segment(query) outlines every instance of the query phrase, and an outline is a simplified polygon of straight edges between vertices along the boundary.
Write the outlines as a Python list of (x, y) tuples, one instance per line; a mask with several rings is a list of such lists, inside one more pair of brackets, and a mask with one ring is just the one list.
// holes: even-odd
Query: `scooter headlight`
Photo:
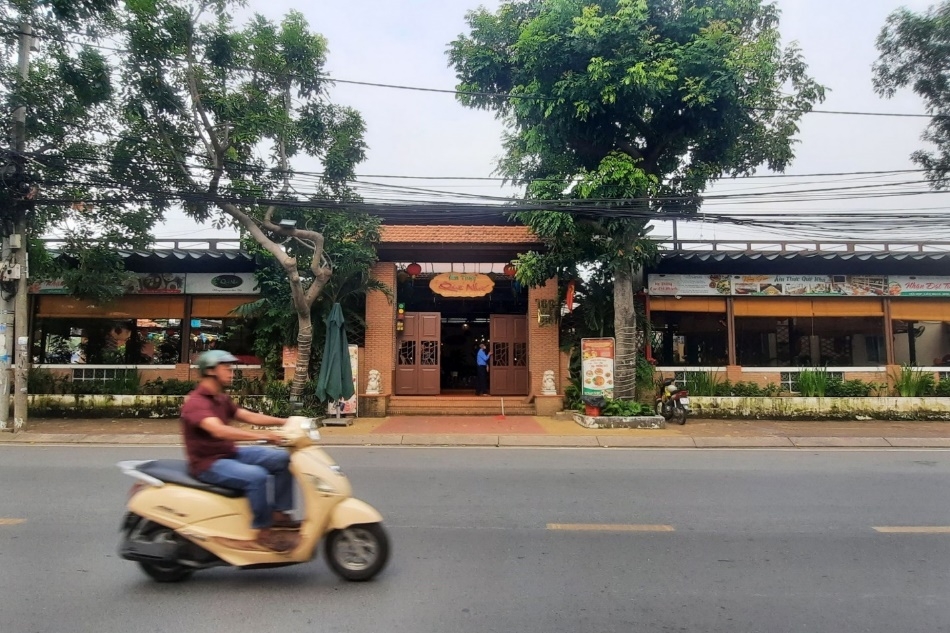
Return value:
[(317, 420), (311, 418), (307, 418), (301, 423), (301, 427), (305, 432), (311, 441), (319, 441), (321, 438), (318, 428)]

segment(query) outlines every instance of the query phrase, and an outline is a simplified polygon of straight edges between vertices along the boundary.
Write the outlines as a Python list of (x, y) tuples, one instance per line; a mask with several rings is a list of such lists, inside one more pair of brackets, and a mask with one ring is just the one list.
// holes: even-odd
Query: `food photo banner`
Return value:
[(812, 275), (648, 275), (648, 293), (654, 296), (904, 296), (950, 296), (950, 277), (922, 276)]

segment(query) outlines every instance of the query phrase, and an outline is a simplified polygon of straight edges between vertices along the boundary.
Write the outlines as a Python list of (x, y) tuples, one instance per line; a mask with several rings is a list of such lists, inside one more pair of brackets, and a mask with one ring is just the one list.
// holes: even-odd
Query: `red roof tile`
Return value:
[(455, 225), (439, 226), (395, 225), (382, 227), (381, 242), (385, 244), (420, 244), (424, 243), (437, 244), (534, 244), (540, 242), (527, 226), (461, 226)]

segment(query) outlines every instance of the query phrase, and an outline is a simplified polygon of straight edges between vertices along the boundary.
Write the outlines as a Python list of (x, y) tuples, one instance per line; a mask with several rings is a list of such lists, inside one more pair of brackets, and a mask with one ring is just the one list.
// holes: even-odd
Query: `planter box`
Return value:
[(573, 416), (574, 421), (585, 428), (594, 429), (626, 428), (635, 429), (662, 429), (666, 428), (666, 422), (664, 418), (660, 416), (636, 416), (626, 417), (604, 416), (589, 416), (576, 412)]
[(690, 396), (692, 417), (701, 418), (803, 420), (950, 420), (950, 397), (921, 397), (917, 398), (889, 397), (845, 398), (773, 397), (702, 397)]
[[(179, 417), (184, 396), (141, 395), (52, 395), (30, 394), (29, 399), (29, 415), (38, 418), (130, 418), (173, 419)], [(234, 398), (239, 405), (256, 410), (264, 398), (263, 396), (239, 396)]]

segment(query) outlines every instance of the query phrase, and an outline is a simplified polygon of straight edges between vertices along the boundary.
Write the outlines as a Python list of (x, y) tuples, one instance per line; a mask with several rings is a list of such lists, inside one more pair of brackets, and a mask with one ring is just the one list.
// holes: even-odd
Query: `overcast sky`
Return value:
[[(334, 78), (437, 88), (454, 88), (456, 80), (445, 55), (447, 44), (465, 30), (464, 14), (479, 5), (466, 0), (320, 0), (310, 3), (250, 0), (248, 9), (278, 19), (291, 8), (303, 11), (313, 28), (327, 37), (330, 48), (328, 70)], [(466, 109), (451, 95), (336, 84), (330, 93), (334, 101), (359, 109), (367, 124), (368, 159), (359, 170), (359, 174), (429, 176), (492, 176), (499, 156), (502, 127), (490, 112)], [(871, 67), (877, 56), (874, 42), (888, 14), (900, 6), (923, 10), (931, 3), (917, 0), (777, 0), (782, 12), (781, 28), (785, 41), (799, 41), (814, 77), (831, 89), (821, 109), (854, 111), (923, 112), (922, 102), (909, 91), (891, 100), (882, 100), (873, 93)], [(810, 114), (803, 121), (796, 158), (788, 174), (913, 169), (909, 154), (921, 147), (920, 135), (927, 120)], [(940, 194), (875, 201), (850, 200), (823, 203), (826, 208), (842, 209), (943, 207)], [(373, 181), (489, 195), (509, 193), (493, 183), (413, 182), (368, 178)], [(727, 181), (716, 185), (709, 193), (788, 188), (794, 180)], [(710, 239), (750, 234), (739, 229), (697, 224), (683, 233)], [(158, 236), (198, 237), (187, 221), (171, 217)], [(816, 185), (814, 178), (802, 180), (804, 187), (862, 185), (875, 180), (828, 179)], [(785, 211), (820, 208), (814, 204), (796, 206), (785, 203), (768, 208)], [(910, 179), (906, 174), (888, 179), (896, 182)], [(219, 232), (204, 228), (201, 237)], [(311, 164), (300, 167), (319, 171), (319, 166)], [(499, 2), (482, 2), (492, 10)], [(934, 238), (922, 230), (921, 237)]]

